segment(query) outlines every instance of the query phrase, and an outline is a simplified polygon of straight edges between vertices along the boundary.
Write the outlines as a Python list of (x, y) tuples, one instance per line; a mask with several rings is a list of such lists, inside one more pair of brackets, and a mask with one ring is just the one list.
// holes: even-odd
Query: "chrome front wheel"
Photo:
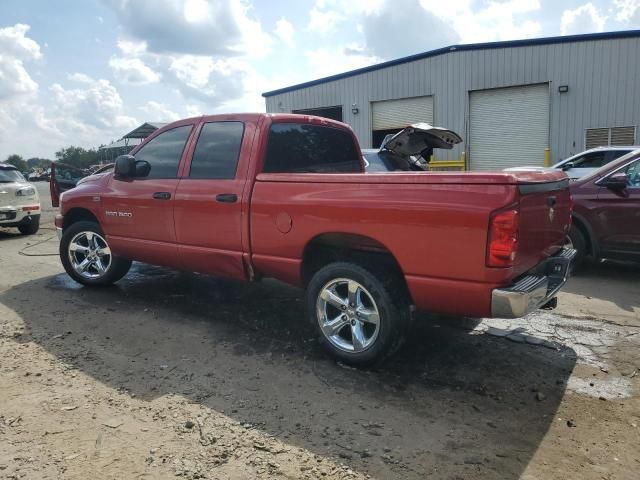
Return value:
[(97, 233), (90, 231), (81, 231), (72, 238), (68, 245), (68, 257), (71, 265), (75, 272), (80, 276), (87, 279), (99, 279), (107, 273), (111, 265), (112, 259), (111, 251), (105, 238)]
[(353, 353), (361, 352), (367, 349), (375, 342), (380, 330), (380, 316), (378, 308), (372, 294), (361, 284), (353, 279), (343, 278), (336, 278), (327, 283), (321, 288), (317, 298), (316, 307), (316, 314), (320, 329), (327, 341), (337, 348), (343, 351)]

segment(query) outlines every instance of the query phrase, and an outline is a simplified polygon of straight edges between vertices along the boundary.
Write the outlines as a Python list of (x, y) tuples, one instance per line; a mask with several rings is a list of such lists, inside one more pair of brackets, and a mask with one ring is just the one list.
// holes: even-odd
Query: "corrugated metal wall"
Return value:
[[(288, 112), (297, 109), (337, 105), (343, 105), (344, 120), (354, 128), (363, 148), (371, 147), (371, 102), (388, 99), (434, 95), (434, 124), (452, 129), (462, 135), (466, 142), (450, 151), (437, 151), (437, 159), (457, 159), (468, 141), (469, 91), (501, 87), (550, 82), (550, 144), (552, 161), (556, 161), (584, 150), (585, 128), (640, 125), (640, 38), (582, 41), (567, 43), (467, 51), (452, 51), (443, 55), (427, 58), (272, 96), (266, 98), (266, 112)], [(569, 85), (569, 92), (561, 94), (557, 91), (559, 85)], [(351, 106), (355, 102), (360, 110), (357, 115), (352, 114)]]

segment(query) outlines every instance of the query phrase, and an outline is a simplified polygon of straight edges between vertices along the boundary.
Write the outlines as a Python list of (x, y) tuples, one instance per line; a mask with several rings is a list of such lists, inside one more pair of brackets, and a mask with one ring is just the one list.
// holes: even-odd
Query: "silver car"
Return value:
[[(566, 172), (570, 179), (576, 180), (589, 174), (616, 159), (624, 155), (640, 148), (640, 146), (611, 146), (607, 147), (598, 147), (587, 150), (563, 160), (547, 168), (556, 169), (560, 169)], [(527, 170), (545, 170), (545, 167), (528, 167), (512, 167), (504, 170), (506, 171)]]

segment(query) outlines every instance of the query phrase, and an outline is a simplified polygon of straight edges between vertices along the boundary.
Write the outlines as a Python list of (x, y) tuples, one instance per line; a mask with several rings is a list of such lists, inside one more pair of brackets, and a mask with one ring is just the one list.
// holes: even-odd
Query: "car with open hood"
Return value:
[(434, 149), (452, 149), (454, 145), (462, 142), (461, 137), (454, 132), (444, 128), (431, 126), (427, 123), (417, 123), (408, 126), (396, 134), (389, 134), (383, 141), (380, 149), (363, 149), (362, 151), (365, 162), (366, 173), (375, 173), (399, 171), (429, 171), (428, 165)]

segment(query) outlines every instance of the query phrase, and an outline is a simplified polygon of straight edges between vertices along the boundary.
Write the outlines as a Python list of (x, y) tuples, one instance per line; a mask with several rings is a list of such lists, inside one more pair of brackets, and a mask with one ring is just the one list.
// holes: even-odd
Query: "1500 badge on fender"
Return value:
[(120, 217), (132, 217), (132, 213), (130, 212), (109, 211), (105, 211), (105, 215), (107, 216)]

